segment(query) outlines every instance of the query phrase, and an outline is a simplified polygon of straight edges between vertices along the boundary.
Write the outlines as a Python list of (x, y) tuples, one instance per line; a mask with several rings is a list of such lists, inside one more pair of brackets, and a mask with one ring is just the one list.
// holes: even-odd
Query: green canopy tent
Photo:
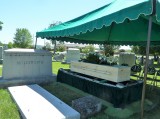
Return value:
[[(149, 17), (153, 12), (153, 2), (150, 0), (115, 0), (115, 1), (98, 9), (79, 17), (70, 21), (61, 24), (39, 32), (37, 32), (36, 36), (38, 37), (50, 39), (55, 40), (67, 41), (77, 43), (85, 43), (102, 44), (127, 45), (146, 45), (147, 34), (148, 26), (148, 21)], [(152, 26), (152, 32), (151, 41), (153, 45), (156, 44), (160, 44), (159, 40), (160, 36), (157, 32), (160, 32), (159, 25), (160, 25), (157, 21), (158, 17), (160, 20), (160, 14), (157, 14), (153, 16), (158, 16), (153, 18), (154, 23)], [(158, 2), (157, 4), (157, 10), (159, 7)]]
[(147, 67), (149, 55), (149, 47), (151, 42), (151, 45), (160, 45), (160, 0), (116, 0), (100, 8), (88, 13), (84, 15), (69, 21), (61, 24), (41, 31), (36, 33), (36, 37), (44, 38), (54, 40), (58, 40), (71, 42), (78, 43), (101, 44), (127, 45), (147, 45), (146, 52), (146, 64), (145, 69), (144, 82), (142, 96), (142, 103), (141, 108), (142, 112), (141, 114), (141, 118), (143, 118), (143, 109), (145, 94), (145, 90), (147, 71)]
[(156, 18), (157, 22), (160, 22), (160, 0), (157, 0), (156, 9), (157, 13), (156, 11)]

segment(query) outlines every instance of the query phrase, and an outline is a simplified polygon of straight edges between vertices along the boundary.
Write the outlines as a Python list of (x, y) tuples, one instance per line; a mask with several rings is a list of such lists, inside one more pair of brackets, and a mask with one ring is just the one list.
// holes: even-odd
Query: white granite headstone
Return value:
[(67, 52), (66, 58), (66, 62), (76, 61), (80, 60), (80, 50), (75, 48), (69, 48)]
[(119, 54), (119, 65), (125, 64), (129, 64), (127, 65), (131, 67), (134, 65), (135, 65), (136, 58), (134, 53), (129, 53), (123, 52)]
[(4, 52), (3, 72), (2, 77), (3, 75), (3, 79), (21, 78), (33, 78), (40, 77), (51, 76), (52, 74), (52, 54), (48, 51), (43, 50), (25, 49), (8, 49), (10, 50), (5, 50)]
[(6, 45), (3, 46), (3, 51), (8, 49), (8, 46)]

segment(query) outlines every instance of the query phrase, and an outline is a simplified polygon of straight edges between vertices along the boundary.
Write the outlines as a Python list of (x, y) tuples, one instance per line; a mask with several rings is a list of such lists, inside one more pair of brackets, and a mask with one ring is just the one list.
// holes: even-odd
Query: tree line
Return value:
[[(7, 44), (8, 46), (8, 48), (33, 48), (32, 42), (33, 44), (33, 39), (28, 29), (24, 28), (17, 28), (16, 31), (13, 42), (14, 43), (10, 42)], [(0, 21), (0, 30), (2, 30), (2, 26), (3, 22)], [(0, 46), (7, 45), (5, 44), (3, 44), (0, 40)]]
[[(33, 38), (31, 34), (28, 29), (24, 28), (18, 28), (17, 27), (16, 32), (14, 36), (13, 43), (11, 42), (8, 43), (8, 48), (33, 48)], [(103, 44), (105, 45), (100, 45), (100, 49), (104, 51), (106, 56), (109, 55), (114, 55), (114, 51), (117, 49), (119, 49), (119, 46), (107, 45)], [(131, 48), (131, 52), (134, 52), (136, 54), (145, 55), (146, 53), (146, 47), (144, 46), (132, 46)], [(150, 49), (150, 54), (155, 55), (160, 55), (160, 46), (151, 46)], [(64, 43), (60, 43), (61, 45), (57, 47), (56, 46), (56, 41), (52, 41), (53, 42), (51, 43), (55, 45), (54, 50), (54, 51), (59, 50), (57, 51), (62, 51), (66, 50), (65, 45), (64, 47)], [(92, 52), (94, 51), (94, 47), (91, 45), (89, 46), (84, 47), (86, 48), (80, 48), (80, 51), (84, 53)], [(51, 44), (47, 43), (46, 43), (44, 47), (43, 48), (43, 49), (52, 50), (51, 48)], [(48, 28), (50, 28), (63, 22), (57, 21), (59, 22), (55, 22), (51, 24), (49, 24)], [(2, 28), (3, 23), (4, 22), (0, 21), (0, 30), (2, 30), (3, 26)], [(4, 45), (3, 44), (0, 40), (0, 46)]]

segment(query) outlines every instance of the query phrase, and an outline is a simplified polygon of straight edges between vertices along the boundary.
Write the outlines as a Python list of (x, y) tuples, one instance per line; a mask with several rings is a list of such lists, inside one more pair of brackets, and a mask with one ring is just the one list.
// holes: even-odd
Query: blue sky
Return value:
[[(40, 31), (47, 27), (52, 23), (58, 21), (64, 22), (72, 19), (91, 11), (100, 7), (108, 3), (113, 0), (2, 0), (0, 3), (0, 21), (4, 22), (2, 31), (0, 31), (0, 41), (4, 43), (13, 42), (14, 35), (16, 31), (16, 28), (26, 28), (30, 31), (31, 35), (35, 37), (37, 31)], [(40, 39), (40, 41), (38, 38), (38, 44), (42, 44), (45, 42), (44, 41)]]

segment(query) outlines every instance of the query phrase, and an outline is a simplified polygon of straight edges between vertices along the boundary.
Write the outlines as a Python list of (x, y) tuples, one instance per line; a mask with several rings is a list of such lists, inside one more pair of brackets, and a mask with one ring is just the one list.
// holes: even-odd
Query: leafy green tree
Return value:
[(2, 30), (2, 26), (3, 22), (0, 21), (0, 30)]
[[(132, 52), (134, 52), (136, 54), (146, 55), (146, 47), (144, 46), (133, 46), (132, 48)], [(151, 46), (150, 49), (150, 54), (155, 55), (160, 55), (160, 49), (159, 51), (160, 47), (160, 46)]]
[(136, 54), (145, 55), (146, 53), (146, 47), (144, 46), (132, 46), (132, 52), (134, 52)]
[(105, 56), (113, 56), (114, 54), (114, 46), (112, 45), (104, 45), (103, 47), (105, 48), (103, 49), (105, 53)]
[(139, 54), (144, 55), (146, 54), (146, 47), (144, 46), (139, 46)]
[(93, 45), (90, 45), (86, 46), (84, 48), (80, 48), (80, 51), (81, 53), (85, 53), (94, 52), (95, 49)]
[(113, 56), (115, 51), (118, 51), (120, 47), (120, 46), (111, 45), (103, 44), (105, 45), (101, 45), (99, 46), (100, 50), (103, 50), (105, 54), (105, 56)]
[(0, 46), (3, 46), (3, 44), (0, 40)]
[(46, 50), (51, 51), (51, 43), (50, 42), (46, 42), (44, 47), (42, 49)]
[(56, 50), (60, 52), (62, 52), (66, 50), (66, 48), (64, 44), (60, 44), (60, 45), (56, 47)]
[(160, 55), (160, 46), (151, 46), (150, 49), (150, 54), (156, 55)]
[(24, 28), (20, 29), (22, 28), (18, 28), (17, 30), (16, 28), (16, 33), (13, 41), (14, 43), (14, 47), (23, 48), (30, 48), (32, 45), (32, 41), (33, 43), (32, 37), (28, 29)]
[(13, 43), (11, 42), (8, 43), (8, 48), (11, 49), (9, 48), (13, 48)]
[(139, 46), (132, 46), (131, 49), (131, 51), (135, 53), (135, 54), (139, 54)]

